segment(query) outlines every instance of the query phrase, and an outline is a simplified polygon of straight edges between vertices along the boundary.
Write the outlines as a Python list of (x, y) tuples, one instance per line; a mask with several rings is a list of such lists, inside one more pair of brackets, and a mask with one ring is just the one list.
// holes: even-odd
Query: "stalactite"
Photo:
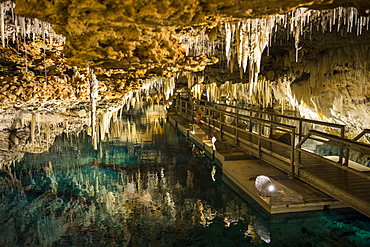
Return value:
[(0, 25), (1, 33), (2, 47), (5, 47), (5, 25), (4, 23), (5, 19), (4, 21), (5, 17), (4, 19), (5, 6), (4, 8), (5, 3), (3, 2), (4, 3), (0, 3)]
[(183, 72), (184, 74), (187, 78), (188, 84), (188, 88), (191, 89), (195, 83), (195, 74), (194, 76), (193, 72)]
[(199, 101), (202, 97), (204, 88), (205, 88), (205, 85), (201, 83), (198, 83), (193, 86), (191, 91), (192, 91), (193, 96), (195, 99), (199, 99)]
[(91, 111), (91, 119), (92, 139), (92, 143), (95, 150), (97, 150), (97, 144), (98, 139), (97, 132), (97, 126), (96, 122), (97, 118), (97, 114), (96, 110), (97, 108), (98, 94), (99, 93), (98, 86), (98, 81), (93, 71), (90, 71), (90, 91)]
[[(248, 69), (249, 79), (249, 98), (252, 99), (255, 91), (255, 87), (260, 87), (259, 81), (259, 77), (262, 55), (265, 49), (270, 46), (273, 38), (276, 38), (275, 32), (284, 30), (288, 41), (291, 37), (294, 41), (294, 47), (295, 51), (291, 58), (287, 58), (286, 64), (291, 64), (292, 61), (299, 62), (300, 48), (300, 38), (305, 35), (307, 28), (311, 36), (313, 23), (318, 31), (327, 32), (344, 30), (349, 33), (355, 30), (357, 35), (361, 35), (364, 29), (368, 30), (369, 26), (370, 18), (365, 16), (359, 16), (357, 9), (353, 8), (338, 7), (330, 10), (314, 10), (306, 8), (299, 8), (294, 11), (284, 15), (275, 15), (260, 19), (249, 19), (245, 21), (237, 22), (227, 22), (221, 25), (224, 42), (224, 52), (228, 65), (232, 71), (234, 68), (234, 57), (238, 61), (238, 65), (245, 73)], [(194, 41), (186, 43), (187, 55), (193, 50), (193, 55), (198, 55), (202, 48), (197, 46), (201, 43)], [(312, 88), (320, 80), (318, 71), (311, 71), (312, 78), (310, 78)], [(191, 76), (188, 76), (188, 85), (190, 89), (196, 83)], [(208, 42), (206, 38), (202, 37), (202, 47)], [(199, 97), (198, 85), (195, 93)], [(328, 66), (325, 62), (324, 69)], [(270, 94), (266, 91), (266, 97)], [(200, 36), (205, 35), (202, 32)], [(264, 87), (266, 90), (270, 87)], [(192, 32), (197, 32), (193, 29)], [(242, 78), (242, 72), (240, 77)]]
[[(35, 18), (27, 18), (16, 15), (14, 13), (15, 4), (11, 1), (5, 1), (0, 4), (0, 19), (1, 37), (3, 48), (7, 42), (11, 39), (15, 42), (20, 42), (19, 36), (21, 36), (23, 42), (28, 39), (36, 40), (38, 38), (43, 40), (43, 42), (51, 44), (51, 45), (55, 42), (61, 45), (65, 43), (65, 38), (61, 35), (56, 34), (49, 23), (44, 22), (39, 20)], [(45, 28), (46, 25), (49, 28)]]
[(171, 100), (174, 95), (176, 83), (175, 82), (175, 77), (169, 78), (156, 76), (151, 78), (145, 79), (139, 79), (138, 82), (142, 86), (136, 90), (129, 91), (123, 100), (122, 107), (126, 107), (127, 112), (130, 108), (134, 108), (142, 105), (144, 101), (150, 102), (151, 106), (155, 103), (159, 104), (159, 102), (163, 100), (163, 104), (166, 106)]
[(215, 102), (219, 100), (220, 100), (221, 94), (221, 92), (219, 88), (216, 83), (209, 83), (211, 84), (206, 84), (207, 94), (207, 100), (211, 102)]
[(35, 140), (36, 124), (36, 114), (32, 114), (30, 125), (30, 141), (32, 144), (32, 146)]
[[(189, 31), (180, 35), (179, 38), (179, 42), (185, 50), (186, 52), (186, 56), (197, 56), (203, 54), (208, 55), (206, 56), (211, 56), (215, 54), (215, 39), (214, 39), (217, 32), (217, 27), (214, 27), (212, 32), (207, 33), (203, 30), (199, 31), (195, 29), (192, 29)], [(210, 35), (211, 37), (208, 36)]]

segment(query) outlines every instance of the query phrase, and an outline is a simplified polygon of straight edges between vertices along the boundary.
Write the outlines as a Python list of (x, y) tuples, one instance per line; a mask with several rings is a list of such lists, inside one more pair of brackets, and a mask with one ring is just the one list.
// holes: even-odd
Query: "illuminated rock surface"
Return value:
[[(362, 221), (350, 220), (340, 215), (320, 214), (303, 219), (283, 218), (282, 223), (266, 222), (229, 191), (220, 194), (210, 177), (204, 190), (204, 174), (210, 174), (211, 167), (205, 168), (196, 160), (184, 161), (171, 155), (169, 147), (179, 147), (172, 152), (183, 154), (185, 143), (178, 140), (172, 131), (170, 143), (162, 144), (164, 112), (156, 108), (159, 101), (169, 105), (175, 90), (192, 91), (194, 97), (216, 102), (220, 100), (303, 116), (308, 118), (346, 124), (348, 138), (365, 128), (370, 128), (369, 47), (369, 1), (363, 0), (219, 1), (175, 0), (161, 1), (35, 0), (10, 2), (1, 0), (0, 71), (0, 175), (2, 223), (7, 226), (0, 231), (0, 245), (18, 246), (83, 245), (132, 245), (178, 246), (184, 243), (208, 246), (234, 246), (251, 243), (288, 244), (292, 238), (297, 245), (330, 245), (334, 240), (346, 246), (369, 246), (369, 225)], [(125, 115), (131, 108), (140, 109), (146, 101), (151, 107), (144, 123), (134, 123), (135, 116)], [(200, 155), (189, 147), (190, 157)], [(162, 147), (151, 147), (150, 142)]]
[[(156, 77), (177, 78), (175, 82), (179, 87), (183, 86), (182, 78), (186, 76), (189, 88), (200, 81), (205, 85), (209, 99), (216, 101), (222, 96), (235, 100), (283, 111), (298, 110), (301, 116), (345, 124), (355, 133), (370, 125), (362, 116), (368, 113), (369, 53), (369, 4), (365, 1), (254, 1), (145, 1), (92, 1), (17, 1), (13, 10), (13, 2), (5, 1), (2, 5), (4, 29), (2, 33), (5, 47), (0, 50), (0, 78), (2, 86), (0, 96), (2, 106), (35, 107), (52, 106), (54, 102), (60, 107), (89, 101), (88, 83), (90, 79), (87, 67), (92, 68), (99, 81), (99, 100), (104, 102), (124, 97), (132, 90), (141, 89), (141, 79)], [(192, 77), (201, 78), (195, 82)], [(228, 81), (229, 86), (221, 86)]]

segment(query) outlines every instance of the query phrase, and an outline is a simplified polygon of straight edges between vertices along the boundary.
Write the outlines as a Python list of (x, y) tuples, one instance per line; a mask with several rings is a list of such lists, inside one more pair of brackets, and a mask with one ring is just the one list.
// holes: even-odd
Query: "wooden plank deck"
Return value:
[[(321, 210), (331, 208), (342, 208), (347, 206), (330, 196), (297, 179), (292, 179), (287, 174), (280, 170), (259, 159), (239, 150), (237, 153), (235, 150), (229, 151), (225, 150), (219, 151), (212, 149), (211, 135), (209, 135), (197, 125), (191, 124), (182, 117), (175, 115), (170, 115), (168, 118), (170, 123), (186, 136), (197, 146), (204, 151), (205, 155), (211, 158), (218, 159), (213, 161), (222, 167), (223, 180), (237, 191), (243, 196), (251, 198), (270, 214), (310, 211), (315, 210)], [(276, 187), (276, 192), (270, 197), (264, 197), (260, 195), (255, 186), (254, 179), (260, 175), (265, 175), (270, 177)]]
[[(236, 128), (235, 123), (220, 123), (222, 116), (222, 112), (213, 118), (209, 118), (212, 116), (202, 116), (203, 124), (201, 125), (204, 133), (209, 135), (208, 138), (213, 135), (220, 139), (238, 147), (251, 155), (258, 157), (261, 161), (266, 162), (275, 167), (291, 175), (294, 174), (301, 180), (360, 212), (370, 217), (370, 176), (363, 175), (367, 173), (370, 174), (370, 169), (358, 164), (350, 164), (349, 167), (355, 169), (350, 169), (336, 165), (328, 159), (335, 159), (335, 157), (323, 158), (318, 158), (302, 151), (301, 154), (300, 165), (293, 168), (299, 172), (296, 174), (291, 170), (294, 164), (291, 160), (297, 153), (289, 143), (283, 143), (276, 140), (255, 132), (258, 120), (252, 124), (252, 120), (250, 120), (249, 128), (253, 124), (254, 132), (249, 129)], [(269, 124), (274, 125), (278, 123), (271, 122), (261, 119), (259, 124)], [(233, 183), (238, 180), (238, 174), (229, 174), (228, 176), (234, 178)], [(243, 171), (233, 169), (236, 173), (243, 173)], [(226, 174), (229, 168), (225, 167)], [(243, 187), (242, 183), (237, 185)], [(265, 127), (260, 126), (260, 130)]]
[[(370, 180), (367, 178), (334, 165), (324, 162), (320, 159), (316, 159), (312, 156), (309, 160), (310, 164), (302, 166), (299, 171), (299, 178), (304, 181), (339, 200), (362, 213), (370, 217), (370, 196), (369, 192), (370, 188)], [(305, 164), (308, 164), (306, 160)]]

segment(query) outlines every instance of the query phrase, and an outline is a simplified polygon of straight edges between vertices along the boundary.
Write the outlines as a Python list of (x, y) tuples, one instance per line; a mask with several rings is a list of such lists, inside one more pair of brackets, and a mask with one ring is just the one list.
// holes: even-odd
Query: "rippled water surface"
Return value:
[(98, 150), (93, 149), (90, 136), (84, 131), (76, 135), (65, 133), (56, 137), (54, 142), (47, 151), (26, 153), (21, 161), (9, 167), (2, 167), (0, 174), (0, 211), (1, 217), (0, 246), (370, 246), (370, 219), (356, 213), (318, 212), (272, 216), (268, 216), (253, 204), (242, 199), (223, 183), (220, 168), (216, 172), (216, 181), (212, 181), (211, 172), (214, 166), (166, 121), (164, 112), (159, 105), (143, 110), (138, 110), (124, 114), (111, 123), (106, 136), (98, 145)]

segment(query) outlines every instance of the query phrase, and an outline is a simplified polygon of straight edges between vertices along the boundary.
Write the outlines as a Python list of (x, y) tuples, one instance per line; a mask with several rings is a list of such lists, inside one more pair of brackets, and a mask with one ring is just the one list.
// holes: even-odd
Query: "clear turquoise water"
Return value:
[(0, 211), (1, 217), (0, 246), (370, 246), (370, 220), (355, 212), (342, 212), (334, 211), (268, 216), (251, 202), (242, 199), (223, 183), (220, 169), (216, 173), (216, 181), (212, 181), (211, 174), (213, 164), (205, 158), (182, 136), (175, 131), (164, 119), (150, 118), (144, 110), (133, 114), (126, 114), (114, 125), (121, 131), (100, 143), (97, 151), (93, 150), (90, 137), (84, 133), (78, 136), (64, 135), (58, 137), (48, 151), (40, 154), (26, 154), (21, 162), (15, 164), (10, 172), (0, 171)]

